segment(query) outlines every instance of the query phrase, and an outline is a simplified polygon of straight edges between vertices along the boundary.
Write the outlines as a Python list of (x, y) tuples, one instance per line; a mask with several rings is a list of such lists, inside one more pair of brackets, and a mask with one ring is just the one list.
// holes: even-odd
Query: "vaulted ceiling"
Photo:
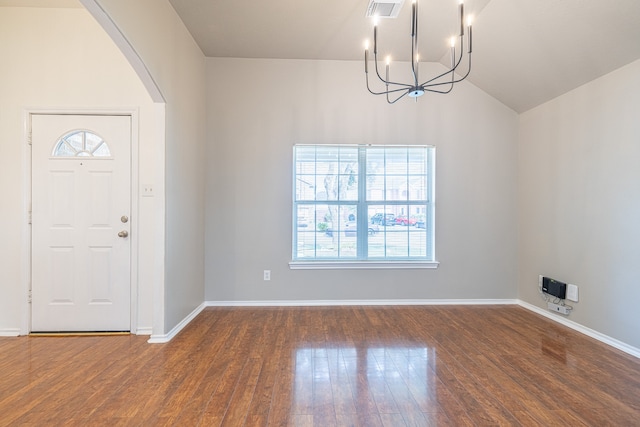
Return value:
[[(640, 58), (640, 0), (465, 0), (465, 10), (474, 16), (473, 68), (469, 80), (517, 112), (525, 111)], [(207, 57), (272, 58), (336, 60), (363, 60), (363, 41), (372, 36), (371, 20), (364, 17), (369, 0), (325, 0), (320, 2), (303, 0), (169, 0)], [(446, 40), (456, 31), (458, 0), (420, 0), (420, 53), (422, 60), (449, 63)], [(395, 60), (406, 60), (410, 53), (409, 29), (411, 0), (406, 0), (398, 18), (380, 20), (379, 39), (381, 53), (392, 52)], [(78, 0), (0, 0), (0, 6), (79, 7)]]
[[(525, 111), (640, 58), (640, 0), (465, 0), (465, 9), (475, 16), (473, 28), (473, 68), (469, 80), (517, 112)], [(170, 0), (205, 54), (211, 57), (286, 58), (348, 60), (363, 60), (363, 41), (371, 36), (371, 21), (364, 16), (369, 0), (335, 0), (313, 1), (289, 0), (232, 0)], [(456, 30), (458, 0), (420, 0), (420, 55), (425, 60), (449, 63), (446, 41)], [(406, 0), (398, 19), (381, 19), (379, 41), (381, 48), (393, 52), (405, 52), (406, 58), (410, 55), (409, 29), (411, 0)]]

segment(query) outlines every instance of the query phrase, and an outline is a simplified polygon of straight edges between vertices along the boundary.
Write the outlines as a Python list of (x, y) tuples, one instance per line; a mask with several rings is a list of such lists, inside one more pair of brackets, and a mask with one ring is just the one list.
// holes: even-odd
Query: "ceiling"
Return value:
[(0, 0), (0, 7), (36, 7), (59, 8), (81, 8), (83, 7), (79, 1), (80, 0)]
[[(468, 80), (517, 112), (525, 111), (640, 58), (640, 0), (465, 0), (465, 11), (474, 15), (473, 36), (473, 68)], [(305, 0), (169, 0), (207, 57), (223, 57), (340, 60), (362, 60), (364, 40), (372, 37), (371, 21), (364, 16), (369, 0), (325, 0), (321, 2)], [(420, 0), (420, 57), (427, 61), (449, 62), (446, 43), (458, 24), (457, 0)], [(391, 53), (395, 60), (407, 60), (410, 48), (409, 29), (411, 0), (406, 0), (398, 19), (382, 19), (379, 26), (379, 42), (381, 54)], [(81, 7), (78, 0), (0, 0), (0, 6)]]
[[(640, 0), (465, 0), (465, 10), (474, 15), (473, 36), (473, 67), (469, 80), (517, 112), (525, 111), (640, 58)], [(210, 57), (279, 58), (298, 59), (362, 60), (364, 39), (372, 37), (371, 21), (364, 16), (369, 0), (333, 0), (315, 1), (293, 0), (232, 0), (169, 0), (205, 54)], [(456, 31), (458, 0), (421, 0), (420, 5), (420, 55), (424, 60), (448, 63), (446, 40)], [(379, 26), (379, 43), (382, 51), (405, 52), (405, 60), (410, 48), (409, 31), (411, 0), (406, 0), (398, 19), (382, 19)]]

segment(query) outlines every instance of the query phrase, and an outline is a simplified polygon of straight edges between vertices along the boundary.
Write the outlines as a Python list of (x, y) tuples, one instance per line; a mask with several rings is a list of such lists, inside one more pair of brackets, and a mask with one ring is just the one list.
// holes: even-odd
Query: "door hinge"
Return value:
[(27, 301), (30, 305), (32, 302), (32, 290), (30, 290), (28, 292)]
[(31, 225), (32, 223), (32, 211), (28, 211), (28, 224)]
[(29, 131), (27, 137), (27, 141), (28, 145), (32, 146), (32, 133), (33, 132)]

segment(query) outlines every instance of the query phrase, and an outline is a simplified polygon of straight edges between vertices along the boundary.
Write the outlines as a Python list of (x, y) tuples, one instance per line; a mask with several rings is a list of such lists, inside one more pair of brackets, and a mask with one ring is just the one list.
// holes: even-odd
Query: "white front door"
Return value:
[(33, 114), (31, 118), (32, 150), (32, 331), (129, 331), (131, 320), (130, 246), (131, 168), (131, 116)]

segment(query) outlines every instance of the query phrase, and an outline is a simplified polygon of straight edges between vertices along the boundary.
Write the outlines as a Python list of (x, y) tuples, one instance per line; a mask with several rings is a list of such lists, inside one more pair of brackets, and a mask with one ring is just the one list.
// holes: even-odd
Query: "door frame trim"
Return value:
[(139, 239), (139, 123), (139, 109), (134, 107), (130, 108), (45, 108), (29, 107), (24, 109), (23, 116), (23, 154), (24, 172), (22, 193), (23, 197), (23, 209), (24, 217), (22, 234), (23, 238), (22, 244), (23, 262), (21, 267), (22, 273), (22, 288), (25, 296), (21, 324), (20, 335), (28, 335), (31, 331), (32, 306), (31, 301), (32, 261), (32, 230), (30, 218), (30, 214), (32, 203), (32, 147), (31, 143), (32, 115), (84, 115), (127, 116), (131, 119), (131, 161), (130, 172), (131, 176), (130, 201), (131, 207), (130, 220), (131, 234), (130, 269), (130, 325), (131, 333), (137, 334), (139, 305), (138, 296), (138, 272), (139, 262), (138, 257)]

